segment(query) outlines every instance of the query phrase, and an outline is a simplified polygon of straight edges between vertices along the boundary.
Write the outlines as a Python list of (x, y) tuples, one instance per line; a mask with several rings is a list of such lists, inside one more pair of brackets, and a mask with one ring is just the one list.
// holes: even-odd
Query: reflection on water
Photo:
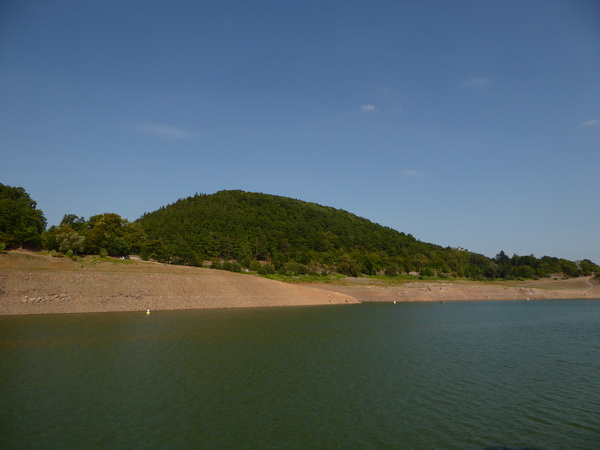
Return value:
[(562, 301), (534, 302), (463, 302), (440, 304), (388, 304), (212, 311), (99, 314), (0, 318), (0, 403), (3, 407), (0, 448), (162, 448), (167, 447), (242, 448), (595, 448), (600, 440), (600, 301)]

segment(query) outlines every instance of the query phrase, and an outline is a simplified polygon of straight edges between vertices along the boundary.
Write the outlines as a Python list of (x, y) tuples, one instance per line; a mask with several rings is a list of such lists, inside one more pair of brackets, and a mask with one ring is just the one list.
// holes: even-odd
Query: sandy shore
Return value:
[(391, 284), (368, 278), (351, 278), (333, 283), (293, 284), (274, 281), (254, 276), (207, 269), (157, 264), (139, 261), (102, 261), (89, 257), (76, 261), (33, 253), (16, 251), (0, 253), (0, 315), (102, 312), (126, 311), (202, 309), (341, 304), (365, 302), (411, 302), (426, 301), (548, 299), (557, 298), (600, 298), (600, 282), (588, 277), (570, 280), (546, 280), (511, 283), (506, 282), (480, 283), (459, 281), (417, 282)]
[(0, 315), (101, 312), (127, 311), (206, 309), (252, 307), (316, 305), (358, 303), (356, 299), (344, 294), (274, 281), (254, 276), (215, 270), (132, 261), (96, 262), (90, 257), (76, 262), (66, 258), (55, 258), (27, 252), (9, 252), (0, 254)]

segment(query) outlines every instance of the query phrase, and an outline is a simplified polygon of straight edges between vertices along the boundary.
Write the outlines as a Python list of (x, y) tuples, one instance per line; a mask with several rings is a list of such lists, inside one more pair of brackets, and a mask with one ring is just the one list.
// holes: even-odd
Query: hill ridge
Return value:
[(237, 190), (222, 190), (212, 194), (197, 194), (177, 201), (153, 212), (144, 214), (137, 222), (143, 227), (151, 243), (148, 247), (147, 257), (187, 265), (203, 265), (205, 261), (212, 260), (213, 267), (237, 271), (244, 268), (265, 273), (279, 272), (283, 274), (296, 275), (336, 272), (351, 276), (385, 274), (392, 276), (402, 273), (417, 272), (424, 276), (463, 277), (476, 279), (495, 278), (542, 277), (555, 272), (563, 272), (576, 277), (580, 270), (574, 262), (557, 258), (528, 256), (522, 257), (515, 255), (511, 258), (501, 252), (494, 259), (471, 252), (419, 241), (411, 235), (376, 223), (344, 210), (283, 196)]

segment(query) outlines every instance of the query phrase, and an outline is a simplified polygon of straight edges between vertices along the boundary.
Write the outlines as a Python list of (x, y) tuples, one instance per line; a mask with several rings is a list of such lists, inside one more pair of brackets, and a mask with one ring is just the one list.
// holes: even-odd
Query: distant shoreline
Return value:
[(600, 298), (600, 283), (590, 277), (567, 280), (542, 280), (538, 281), (489, 283), (461, 281), (429, 281), (392, 284), (366, 278), (348, 279), (330, 283), (286, 283), (265, 279), (261, 277), (200, 268), (159, 264), (137, 261), (110, 261), (88, 258), (75, 261), (65, 258), (58, 258), (31, 252), (12, 251), (0, 254), (0, 315), (11, 315), (166, 310), (185, 310), (342, 304), (366, 302), (433, 302), (476, 300), (512, 300), (568, 298)]
[(577, 279), (563, 280), (552, 280), (513, 282), (484, 282), (462, 281), (411, 282), (401, 285), (369, 284), (365, 285), (349, 283), (341, 285), (327, 284), (317, 284), (313, 287), (349, 295), (362, 302), (431, 302), (464, 301), (517, 300), (570, 299), (600, 299), (600, 284), (591, 277), (582, 277)]

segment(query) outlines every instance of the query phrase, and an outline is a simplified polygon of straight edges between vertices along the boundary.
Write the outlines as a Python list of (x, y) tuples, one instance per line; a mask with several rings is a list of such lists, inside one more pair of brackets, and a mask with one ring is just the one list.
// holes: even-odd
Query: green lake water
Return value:
[(171, 312), (38, 316), (0, 317), (0, 449), (162, 448), (326, 448), (489, 449), (493, 448), (600, 449), (600, 301), (576, 300), (396, 304), (366, 304), (339, 306)]

